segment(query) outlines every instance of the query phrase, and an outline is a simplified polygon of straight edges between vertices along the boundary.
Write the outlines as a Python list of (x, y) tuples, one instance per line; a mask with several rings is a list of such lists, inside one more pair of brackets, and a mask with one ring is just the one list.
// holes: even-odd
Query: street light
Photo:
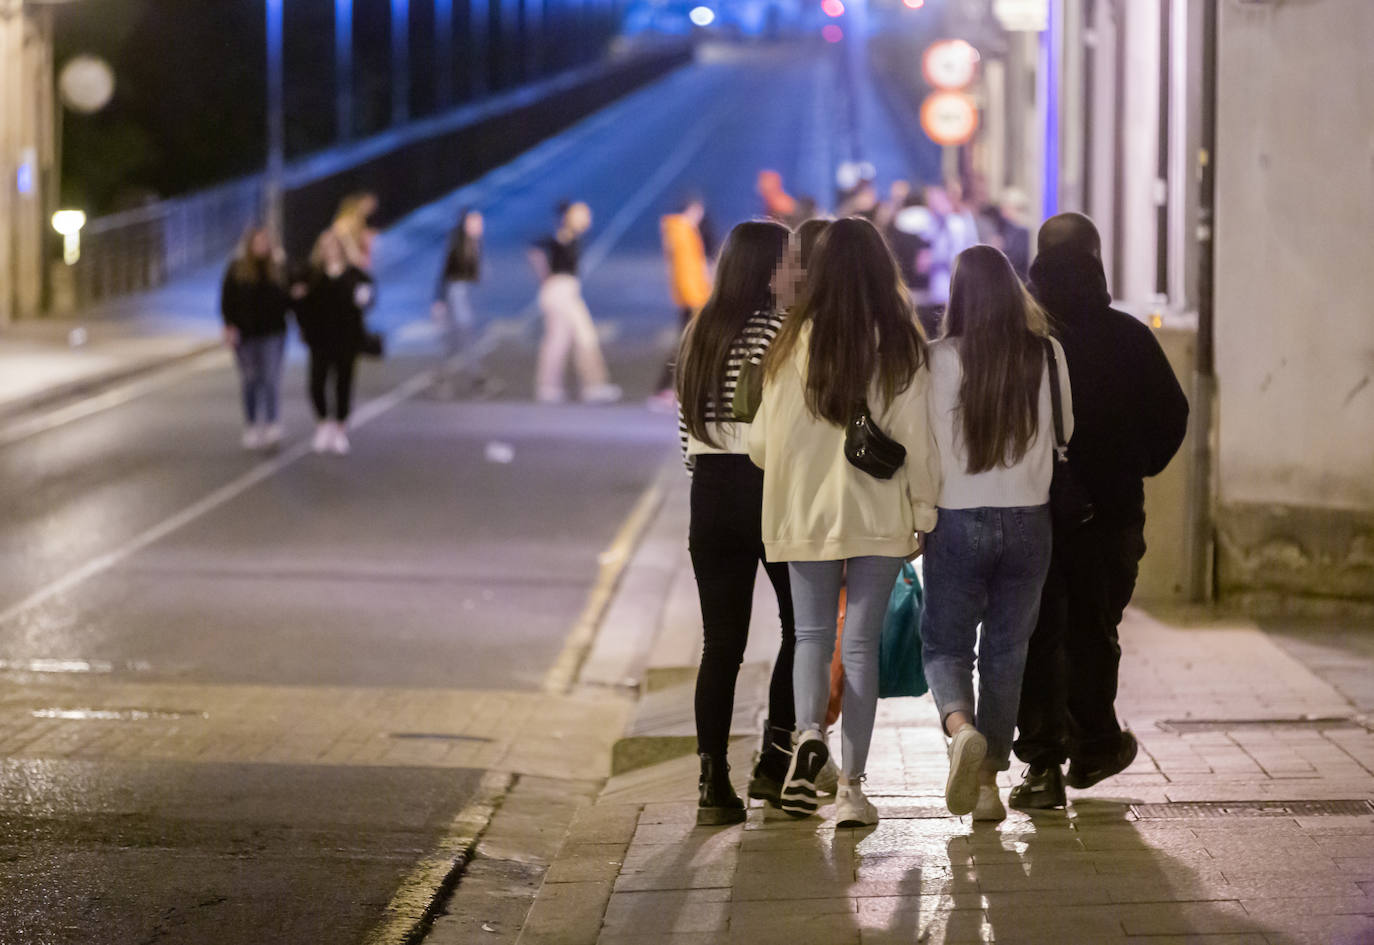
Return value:
[(57, 211), (52, 215), (51, 224), (54, 230), (64, 237), (64, 251), (63, 258), (66, 265), (70, 266), (75, 264), (80, 258), (80, 244), (79, 235), (87, 220), (86, 214), (78, 209), (66, 209)]

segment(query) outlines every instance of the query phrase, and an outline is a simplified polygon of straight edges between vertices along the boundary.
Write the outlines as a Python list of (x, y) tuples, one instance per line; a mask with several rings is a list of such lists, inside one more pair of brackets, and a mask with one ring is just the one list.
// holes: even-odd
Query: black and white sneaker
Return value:
[(829, 751), (822, 733), (814, 728), (801, 733), (791, 759), (781, 793), (781, 809), (790, 815), (799, 818), (809, 816), (818, 810), (817, 790), (816, 781), (829, 756)]

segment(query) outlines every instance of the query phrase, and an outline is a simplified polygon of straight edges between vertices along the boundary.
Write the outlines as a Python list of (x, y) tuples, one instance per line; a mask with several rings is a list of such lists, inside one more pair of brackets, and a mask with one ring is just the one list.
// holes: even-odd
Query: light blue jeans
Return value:
[[(921, 631), (924, 671), (943, 723), (952, 712), (966, 712), (989, 744), (983, 769), (993, 771), (1007, 770), (1030, 637), (1036, 625), (1043, 586), (1051, 558), (1051, 520), (1048, 506), (1007, 508), (938, 509), (938, 527), (926, 536), (924, 553), (925, 607)], [(975, 647), (979, 684), (976, 706), (973, 682)]]
[(798, 731), (822, 728), (829, 699), (830, 667), (835, 647), (840, 588), (846, 586), (846, 617), (841, 649), (844, 672), (842, 727), (842, 772), (847, 779), (857, 778), (865, 772), (877, 704), (879, 681), (879, 643), (888, 602), (904, 559), (896, 557), (868, 556), (844, 560), (789, 563), (796, 629), (794, 665), (794, 696)]
[(252, 425), (260, 419), (269, 424), (276, 423), (279, 415), (280, 395), (280, 383), (286, 334), (274, 334), (264, 336), (241, 338), (234, 349), (240, 376), (244, 417), (247, 424)]

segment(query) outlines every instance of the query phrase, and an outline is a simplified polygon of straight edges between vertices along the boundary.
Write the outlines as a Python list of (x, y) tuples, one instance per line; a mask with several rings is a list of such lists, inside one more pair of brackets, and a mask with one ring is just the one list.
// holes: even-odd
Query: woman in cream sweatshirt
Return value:
[[(837, 794), (836, 822), (848, 826), (877, 823), (877, 812), (862, 791), (878, 693), (878, 646), (886, 605), (903, 561), (919, 552), (918, 533), (935, 528), (940, 466), (927, 418), (927, 351), (895, 263), (878, 230), (857, 217), (833, 222), (819, 238), (809, 265), (803, 298), (768, 352), (761, 405), (750, 431), (749, 457), (764, 470), (762, 532), (768, 561), (789, 563), (796, 627), (794, 678), (797, 742), (782, 793), (782, 809), (798, 817), (817, 810), (815, 781), (829, 754), (822, 734), (841, 583), (847, 586), (846, 630), (841, 648), (845, 672), (841, 780)], [(889, 479), (879, 479), (850, 464), (845, 455), (845, 427), (865, 401), (876, 425), (906, 449), (904, 465)]]

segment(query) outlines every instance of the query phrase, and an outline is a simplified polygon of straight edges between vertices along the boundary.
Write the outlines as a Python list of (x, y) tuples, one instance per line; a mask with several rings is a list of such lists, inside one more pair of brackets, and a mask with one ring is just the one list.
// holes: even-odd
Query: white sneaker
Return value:
[(336, 454), (341, 455), (346, 455), (350, 452), (351, 446), (344, 424), (340, 423), (335, 423), (333, 429), (330, 445), (330, 449)]
[(587, 387), (581, 393), (581, 399), (583, 403), (591, 405), (602, 405), (614, 403), (620, 401), (623, 396), (623, 390), (617, 385), (608, 383)]
[(978, 799), (972, 815), (973, 821), (994, 822), (999, 822), (1006, 819), (1007, 811), (1000, 797), (1000, 793), (997, 785), (980, 785), (978, 789)]
[(317, 426), (312, 442), (312, 450), (317, 453), (323, 453), (331, 450), (334, 439), (333, 429), (334, 425), (332, 421), (321, 421)]
[(841, 828), (869, 826), (878, 824), (879, 818), (877, 810), (864, 794), (861, 783), (840, 784), (836, 788), (835, 816), (836, 826)]
[(241, 436), (241, 444), (243, 449), (248, 450), (254, 450), (260, 448), (263, 443), (263, 434), (258, 426), (254, 425), (245, 427)]
[(817, 776), (816, 783), (816, 789), (819, 794), (836, 795), (839, 781), (839, 769), (832, 754), (828, 757), (826, 762)]
[(949, 747), (950, 768), (945, 792), (947, 807), (951, 813), (961, 816), (972, 812), (978, 801), (978, 773), (987, 751), (987, 739), (972, 725), (964, 725), (952, 738)]
[(278, 446), (284, 438), (284, 429), (281, 423), (276, 422), (268, 425), (264, 428), (261, 441), (263, 446), (270, 447)]

